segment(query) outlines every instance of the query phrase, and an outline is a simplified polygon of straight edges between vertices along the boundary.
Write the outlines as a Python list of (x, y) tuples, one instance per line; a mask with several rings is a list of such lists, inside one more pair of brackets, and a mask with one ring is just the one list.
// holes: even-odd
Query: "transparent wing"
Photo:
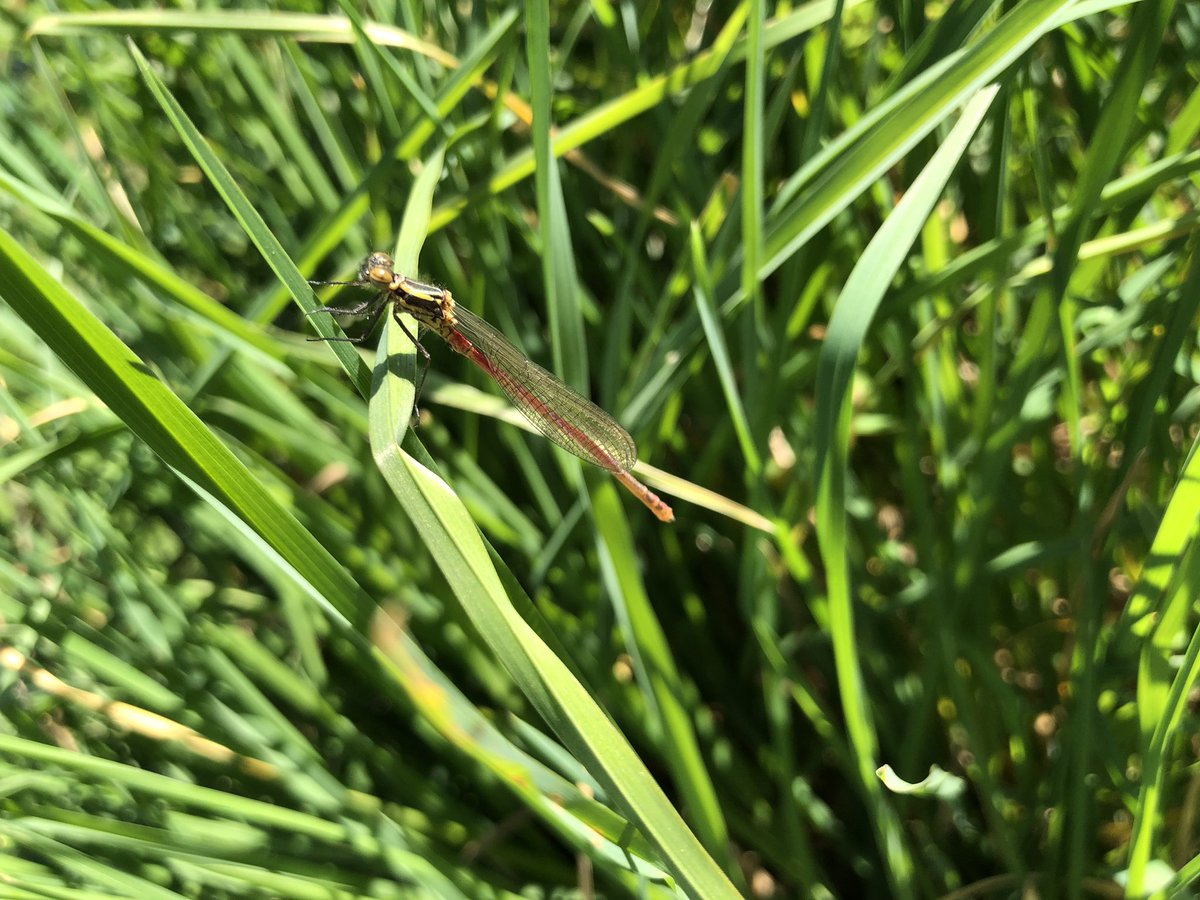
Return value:
[[(526, 358), (502, 333), (474, 314), (456, 305), (453, 310), (458, 325), (438, 328), (450, 332), (443, 335), (454, 349), (470, 358), (494, 379), (513, 404), (549, 439), (584, 460), (611, 471), (628, 470), (637, 463), (637, 447), (630, 434), (606, 412), (549, 372)], [(465, 344), (455, 338), (455, 332), (470, 343)]]

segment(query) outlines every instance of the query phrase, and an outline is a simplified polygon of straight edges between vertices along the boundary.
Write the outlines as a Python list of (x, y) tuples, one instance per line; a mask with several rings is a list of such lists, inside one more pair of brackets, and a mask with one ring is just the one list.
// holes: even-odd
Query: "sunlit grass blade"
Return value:
[[(129, 50), (150, 90), (198, 163), (255, 245), (303, 310), (308, 313), (318, 307), (312, 289), (287, 253), (179, 104), (136, 46), (130, 41)], [(362, 359), (348, 344), (333, 343), (333, 352), (364, 395), (369, 383), (369, 373)], [(325, 317), (313, 317), (314, 326), (323, 337), (341, 336)]]
[(0, 262), (4, 275), (3, 297), (54, 351), (108, 407), (167, 463), (227, 504), (297, 568), (318, 598), (346, 622), (364, 622), (372, 603), (318, 543), (265, 491), (263, 487), (186, 407), (102, 323), (33, 261), (8, 234), (0, 231)]
[(833, 218), (846, 204), (899, 159), (981, 87), (1001, 73), (1053, 26), (1061, 4), (1056, 0), (1030, 0), (1011, 11), (971, 49), (928, 70), (833, 141), (797, 175), (790, 179), (768, 216), (760, 277), (766, 277)]
[[(40, 16), (30, 27), (29, 36), (83, 34), (103, 30), (114, 31), (122, 35), (140, 32), (205, 32), (258, 34), (350, 43), (355, 39), (352, 22), (344, 17), (253, 10), (192, 11), (143, 9), (134, 11), (103, 10), (80, 13), (62, 13)], [(371, 22), (365, 29), (374, 43), (418, 52), (444, 64), (454, 65), (454, 57), (435, 46), (415, 38), (401, 29)]]
[(570, 672), (513, 608), (472, 520), (441, 478), (401, 450), (396, 438), (407, 429), (410, 406), (405, 380), (397, 375), (391, 355), (403, 350), (407, 340), (397, 328), (386, 327), (376, 368), (376, 383), (370, 410), (372, 447), (376, 461), (413, 526), (423, 539), (467, 615), (546, 722), (662, 856), (664, 863), (683, 887), (701, 896), (737, 896), (735, 891), (686, 826), (617, 729)]
[(863, 253), (841, 293), (831, 321), (820, 364), (817, 411), (820, 483), (817, 510), (821, 552), (828, 574), (832, 638), (837, 661), (842, 702), (863, 788), (870, 794), (877, 813), (873, 816), (881, 849), (889, 848), (890, 877), (901, 885), (909, 880), (915, 862), (902, 851), (897, 833), (899, 823), (887, 808), (876, 778), (878, 743), (872, 711), (863, 704), (862, 668), (858, 653), (846, 529), (846, 488), (850, 417), (849, 394), (852, 374), (871, 323), (896, 270), (919, 233), (997, 91), (993, 88), (983, 91), (969, 103), (958, 122)]
[(596, 490), (597, 519), (605, 552), (605, 572), (612, 586), (613, 601), (636, 667), (636, 675), (654, 710), (665, 739), (665, 752), (675, 785), (682, 797), (694, 829), (708, 851), (735, 883), (741, 882), (741, 874), (728, 852), (729, 835), (716, 790), (708, 771), (683, 690), (684, 679), (675, 662), (665, 633), (637, 570), (635, 545), (625, 517), (620, 514), (618, 492), (611, 483), (606, 483)]

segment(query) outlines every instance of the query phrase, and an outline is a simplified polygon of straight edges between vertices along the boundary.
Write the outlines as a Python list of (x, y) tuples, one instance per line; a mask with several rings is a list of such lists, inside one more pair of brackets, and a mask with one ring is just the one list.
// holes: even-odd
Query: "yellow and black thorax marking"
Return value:
[(429, 324), (440, 323), (450, 326), (456, 325), (455, 302), (450, 292), (443, 288), (418, 281), (407, 276), (396, 274), (387, 289), (400, 297), (402, 305), (409, 309), (417, 318)]

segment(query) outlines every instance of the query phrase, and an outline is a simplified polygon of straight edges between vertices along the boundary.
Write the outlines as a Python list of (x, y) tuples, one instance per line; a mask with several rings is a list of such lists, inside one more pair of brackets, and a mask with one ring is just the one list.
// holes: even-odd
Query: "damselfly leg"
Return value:
[[(306, 318), (318, 313), (325, 313), (337, 316), (366, 316), (367, 320), (363, 331), (358, 337), (311, 337), (306, 339), (311, 342), (342, 342), (362, 345), (376, 329), (385, 311), (391, 306), (394, 320), (422, 357), (422, 366), (415, 388), (414, 397), (413, 418), (414, 424), (419, 416), (419, 401), (431, 362), (430, 353), (402, 321), (400, 308), (391, 302), (391, 298), (385, 293), (350, 307), (327, 306), (308, 311)], [(361, 282), (319, 282), (309, 281), (314, 285), (340, 284), (359, 285)]]

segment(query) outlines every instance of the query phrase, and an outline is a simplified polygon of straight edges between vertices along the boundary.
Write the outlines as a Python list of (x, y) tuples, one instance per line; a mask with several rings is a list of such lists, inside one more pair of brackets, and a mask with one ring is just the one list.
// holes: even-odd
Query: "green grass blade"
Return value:
[[(222, 34), (235, 33), (290, 37), (329, 42), (351, 43), (356, 39), (353, 24), (346, 17), (254, 10), (188, 11), (143, 9), (132, 11), (109, 10), (45, 15), (34, 21), (27, 33), (29, 37), (83, 34), (107, 30), (123, 35), (142, 32), (163, 33), (179, 32), (190, 33), (210, 31)], [(395, 27), (370, 22), (365, 30), (374, 43), (414, 51), (451, 67), (456, 63), (452, 55)]]
[[(264, 258), (305, 312), (311, 312), (318, 306), (311, 287), (293, 263), (287, 253), (179, 104), (136, 46), (130, 42), (129, 49), (148, 87), (198, 163)], [(352, 346), (344, 343), (332, 343), (330, 347), (362, 394), (366, 394), (371, 379), (365, 363)], [(321, 337), (338, 337), (343, 336), (331, 321), (331, 317), (317, 316), (311, 320)]]
[(702, 235), (694, 223), (691, 229), (692, 262), (695, 272), (694, 297), (714, 365), (717, 371), (733, 425), (747, 466), (748, 476), (751, 480), (761, 470), (762, 462), (753, 438), (742, 401), (725, 339), (712, 295), (713, 285), (709, 270)]
[(1027, 0), (1011, 11), (967, 53), (962, 53), (929, 70), (838, 137), (785, 186), (780, 200), (768, 215), (760, 277), (766, 277), (812, 237), (865, 188), (902, 157), (975, 92), (1004, 71), (1053, 26), (1061, 5), (1057, 0)]
[(551, 149), (552, 124), (550, 116), (552, 93), (550, 66), (549, 7), (547, 0), (526, 0), (526, 53), (531, 79), (532, 132), (538, 214), (538, 228), (542, 249), (542, 273), (554, 359), (554, 367), (567, 383), (584, 390), (588, 382), (587, 356), (571, 236), (556, 158)]
[(635, 544), (626, 519), (621, 513), (617, 488), (607, 481), (595, 493), (598, 522), (610, 579), (614, 582), (614, 600), (639, 677), (657, 715), (664, 733), (667, 763), (698, 835), (710, 854), (723, 864), (726, 874), (736, 883), (741, 881), (741, 874), (729, 853), (729, 835), (716, 790), (707, 769), (684, 694), (684, 679), (675, 662), (665, 633), (637, 570)]
[(982, 92), (968, 104), (960, 120), (867, 247), (843, 289), (831, 321), (821, 361), (818, 388), (818, 445), (822, 451), (817, 512), (821, 552), (828, 574), (832, 633), (842, 701), (862, 783), (874, 803), (877, 838), (889, 858), (890, 874), (898, 892), (910, 893), (915, 862), (900, 850), (899, 823), (885, 806), (875, 775), (878, 764), (878, 746), (872, 711), (864, 706), (862, 664), (858, 654), (846, 528), (846, 485), (850, 436), (849, 390), (859, 353), (883, 296), (974, 134), (996, 92), (994, 88)]
[(382, 473), (469, 617), (526, 696), (567, 747), (660, 853), (664, 863), (683, 887), (697, 897), (737, 896), (736, 892), (681, 819), (623, 737), (583, 687), (513, 608), (472, 520), (446, 484), (437, 475), (401, 450), (395, 438), (406, 430), (409, 416), (403, 379), (396, 372), (391, 355), (403, 349), (406, 340), (397, 329), (386, 328), (377, 366), (377, 381), (370, 410), (372, 450)]
[(0, 232), (0, 269), (4, 276), (3, 298), (106, 405), (171, 467), (182, 473), (229, 506), (299, 571), (317, 599), (344, 621), (363, 623), (372, 604), (319, 543), (279, 506), (266, 490), (150, 370), (75, 298), (50, 278), (7, 232)]

